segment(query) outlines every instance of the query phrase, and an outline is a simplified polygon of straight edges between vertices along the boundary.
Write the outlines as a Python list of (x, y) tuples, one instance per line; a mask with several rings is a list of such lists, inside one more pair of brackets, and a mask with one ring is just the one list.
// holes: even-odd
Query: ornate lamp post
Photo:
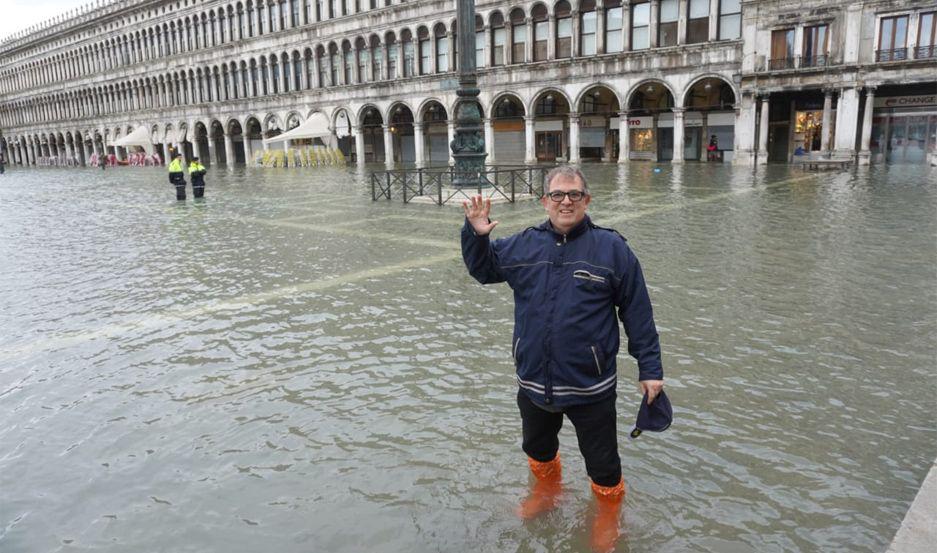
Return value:
[(456, 123), (455, 136), (450, 145), (455, 163), (453, 184), (458, 187), (477, 187), (479, 183), (479, 176), (484, 170), (486, 154), (483, 133), (480, 104), (477, 100), (479, 93), (476, 77), (475, 43), (475, 0), (457, 0), (457, 24), (459, 87), (457, 91), (458, 100), (455, 109)]

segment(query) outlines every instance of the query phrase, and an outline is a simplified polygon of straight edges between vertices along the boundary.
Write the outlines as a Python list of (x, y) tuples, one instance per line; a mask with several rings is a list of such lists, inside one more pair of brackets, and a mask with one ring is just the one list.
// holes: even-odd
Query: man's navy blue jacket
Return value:
[(549, 221), (509, 237), (490, 241), (488, 236), (478, 236), (466, 219), (461, 238), (463, 257), (470, 274), (482, 284), (507, 282), (515, 294), (515, 325), (512, 348), (519, 386), (534, 402), (559, 407), (596, 402), (616, 392), (616, 356), (621, 342), (615, 308), (628, 336), (628, 351), (638, 362), (639, 380), (663, 379), (658, 335), (643, 275), (638, 261), (621, 235), (614, 231), (595, 226), (587, 216), (582, 223), (565, 235), (555, 232)]

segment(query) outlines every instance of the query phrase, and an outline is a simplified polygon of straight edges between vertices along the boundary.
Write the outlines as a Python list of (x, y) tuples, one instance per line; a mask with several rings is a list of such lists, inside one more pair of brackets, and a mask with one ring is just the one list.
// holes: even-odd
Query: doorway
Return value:
[(536, 156), (538, 161), (555, 161), (559, 158), (564, 158), (563, 151), (562, 131), (542, 131), (536, 133), (535, 139), (536, 141)]

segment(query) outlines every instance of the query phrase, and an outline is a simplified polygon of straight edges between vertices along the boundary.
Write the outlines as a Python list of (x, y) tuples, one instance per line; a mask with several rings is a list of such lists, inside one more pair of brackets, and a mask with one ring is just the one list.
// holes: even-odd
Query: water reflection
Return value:
[[(512, 319), (510, 292), (502, 287), (478, 287), (464, 272), (458, 250), (459, 209), (371, 201), (367, 175), (351, 167), (321, 171), (210, 169), (205, 201), (179, 204), (159, 169), (8, 171), (0, 180), (0, 418), (1, 550), (151, 550), (153, 542), (168, 550), (391, 551), (469, 550), (578, 551), (586, 549), (593, 506), (583, 466), (568, 462), (563, 499), (554, 513), (524, 525), (512, 513), (529, 488), (518, 428), (509, 347)], [(589, 207), (597, 224), (617, 227), (637, 251), (652, 289), (677, 422), (667, 434), (621, 445), (628, 492), (619, 551), (750, 550), (881, 550), (891, 537), (934, 456), (937, 434), (925, 421), (934, 421), (935, 267), (935, 177), (926, 167), (858, 168), (848, 173), (811, 174), (773, 166), (743, 171), (719, 164), (585, 165), (595, 199)], [(496, 208), (503, 233), (542, 221), (542, 207), (531, 202)], [(623, 356), (619, 408), (625, 433), (637, 407), (629, 358)], [(571, 428), (561, 433), (562, 456), (579, 460)]]

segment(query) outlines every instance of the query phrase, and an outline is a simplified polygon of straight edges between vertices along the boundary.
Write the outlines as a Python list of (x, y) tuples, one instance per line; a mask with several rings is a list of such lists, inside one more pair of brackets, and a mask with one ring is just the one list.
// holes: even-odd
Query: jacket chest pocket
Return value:
[(572, 278), (574, 285), (576, 291), (583, 293), (589, 296), (607, 296), (610, 292), (610, 288), (609, 279), (599, 273), (582, 269), (573, 270)]

